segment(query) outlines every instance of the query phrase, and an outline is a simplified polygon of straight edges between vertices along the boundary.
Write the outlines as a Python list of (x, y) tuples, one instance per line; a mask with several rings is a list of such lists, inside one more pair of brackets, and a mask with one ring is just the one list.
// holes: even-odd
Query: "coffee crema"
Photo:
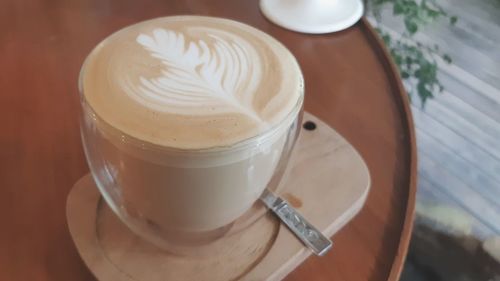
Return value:
[(173, 251), (179, 243), (178, 237), (206, 237), (206, 233), (228, 229), (230, 224), (247, 212), (266, 188), (276, 189), (300, 128), (303, 97), (303, 79), (298, 65), (292, 54), (282, 45), (270, 36), (249, 26), (230, 20), (197, 16), (175, 16), (150, 20), (122, 29), (102, 41), (89, 55), (82, 68), (79, 82), (82, 106), (82, 138), (89, 166), (103, 197), (113, 210), (134, 232), (161, 247)]
[(154, 19), (136, 24), (116, 32), (99, 44), (88, 57), (82, 69), (80, 87), (84, 98), (98, 117), (109, 126), (135, 139), (164, 147), (180, 149), (206, 149), (230, 146), (270, 131), (289, 117), (291, 122), (303, 99), (303, 80), (300, 69), (294, 57), (285, 47), (272, 37), (252, 27), (231, 20), (198, 16), (175, 16)]

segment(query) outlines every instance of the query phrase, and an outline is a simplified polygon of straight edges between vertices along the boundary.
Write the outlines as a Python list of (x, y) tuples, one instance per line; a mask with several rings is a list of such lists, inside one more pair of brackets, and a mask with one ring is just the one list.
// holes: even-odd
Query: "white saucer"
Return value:
[(363, 16), (363, 5), (362, 0), (260, 0), (260, 8), (263, 14), (271, 21), (278, 25), (291, 30), (303, 33), (319, 34), (339, 31), (348, 28), (357, 22)]

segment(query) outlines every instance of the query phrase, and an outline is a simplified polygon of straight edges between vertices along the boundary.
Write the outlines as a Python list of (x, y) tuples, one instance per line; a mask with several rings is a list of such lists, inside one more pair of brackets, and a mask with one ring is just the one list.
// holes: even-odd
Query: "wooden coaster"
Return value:
[[(248, 216), (259, 217), (243, 228), (244, 223), (235, 223), (235, 227), (240, 231), (232, 231), (206, 246), (210, 255), (199, 255), (177, 256), (154, 247), (131, 233), (109, 208), (102, 199), (91, 176), (87, 175), (77, 182), (67, 198), (67, 218), (70, 232), (78, 250), (85, 263), (97, 278), (102, 281), (126, 280), (132, 281), (189, 280), (280, 280), (296, 267), (311, 254), (295, 236), (258, 202)], [(333, 129), (309, 113), (304, 113), (304, 122), (306, 129), (302, 129), (279, 190), (280, 195), (286, 199), (314, 225), (326, 235), (331, 236), (349, 221), (361, 208), (367, 196), (370, 184), (370, 176), (365, 163), (353, 147)]]

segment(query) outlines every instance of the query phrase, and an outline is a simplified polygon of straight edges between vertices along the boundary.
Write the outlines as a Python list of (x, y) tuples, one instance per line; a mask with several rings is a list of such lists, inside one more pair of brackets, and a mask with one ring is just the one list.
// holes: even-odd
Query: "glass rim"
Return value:
[[(84, 93), (83, 78), (85, 75), (86, 64), (90, 57), (102, 42), (101, 40), (86, 56), (79, 71), (78, 82), (78, 90), (80, 97), (81, 103), (85, 103), (95, 117), (111, 131), (119, 135), (124, 143), (139, 147), (143, 149), (151, 148), (152, 150), (187, 153), (209, 153), (213, 152), (217, 153), (224, 152), (235, 151), (252, 146), (258, 145), (274, 135), (282, 126), (286, 127), (292, 124), (303, 108), (305, 89), (303, 74), (299, 63), (294, 55), (283, 45), (284, 48), (289, 51), (293, 59), (299, 70), (301, 86), (299, 90), (299, 95), (295, 104), (289, 112), (278, 122), (272, 126), (270, 126), (263, 131), (253, 136), (245, 138), (230, 145), (224, 145), (190, 149), (191, 148), (182, 148), (159, 144), (146, 140), (135, 137), (112, 125), (98, 114), (87, 100)], [(275, 40), (282, 45), (281, 41)], [(260, 31), (269, 36), (271, 35)], [(108, 36), (112, 36), (115, 32)], [(87, 112), (82, 113), (87, 115)]]

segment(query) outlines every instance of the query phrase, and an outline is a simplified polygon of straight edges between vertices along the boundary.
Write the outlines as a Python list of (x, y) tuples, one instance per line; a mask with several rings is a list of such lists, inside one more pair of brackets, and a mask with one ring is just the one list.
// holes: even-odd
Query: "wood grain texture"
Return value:
[[(260, 214), (257, 220), (238, 231), (232, 231), (237, 225), (238, 221), (224, 234), (209, 243), (183, 248), (184, 257), (162, 251), (138, 238), (124, 225), (103, 201), (91, 176), (87, 175), (76, 183), (68, 196), (67, 209), (68, 226), (72, 237), (84, 261), (99, 280), (103, 281), (126, 280), (134, 281), (145, 280), (151, 281), (172, 280), (244, 280), (249, 281), (280, 280), (306, 259), (312, 253), (293, 234), (270, 213), (265, 213), (263, 203), (257, 202), (251, 212)], [(370, 184), (370, 176), (365, 162), (350, 144), (325, 123), (306, 112), (303, 120), (314, 122), (317, 126), (314, 131), (302, 130), (298, 139), (279, 189), (281, 194), (292, 196), (302, 204), (296, 209), (325, 235), (330, 236), (337, 232), (360, 211), (366, 199)]]
[[(455, 200), (437, 186), (427, 179), (425, 175), (419, 174), (416, 210), (417, 215), (415, 220), (416, 228), (420, 222), (421, 223), (433, 227), (438, 228), (437, 231), (443, 231), (443, 220), (439, 220), (439, 216), (447, 211), (452, 210), (455, 212), (459, 212), (464, 215), (466, 222), (470, 227), (470, 234), (482, 240), (495, 235), (495, 232), (491, 228), (484, 224), (472, 215), (468, 214), (462, 204), (461, 204)], [(436, 210), (446, 210), (437, 214)], [(412, 240), (412, 243), (419, 243), (415, 240)], [(434, 216), (428, 214), (433, 212)], [(445, 230), (449, 230), (446, 225)], [(449, 221), (445, 223), (454, 223)], [(411, 256), (411, 251), (408, 255)]]
[(447, 171), (451, 174), (459, 179), (467, 185), (473, 187), (473, 191), (482, 195), (489, 204), (497, 207), (500, 214), (500, 202), (498, 202), (498, 198), (500, 198), (500, 182), (482, 171), (481, 166), (476, 166), (471, 163), (452, 150), (446, 143), (441, 143), (429, 134), (417, 128), (417, 144), (421, 152), (421, 154), (429, 158), (439, 165), (441, 169)]
[(424, 154), (419, 154), (419, 173), (428, 180), (453, 199), (462, 204), (465, 210), (472, 214), (482, 214), (478, 218), (481, 222), (489, 227), (498, 233), (500, 233), (500, 225), (496, 222), (500, 221), (500, 215), (499, 208), (486, 199), (472, 187), (466, 184), (449, 172), (439, 167), (439, 165)]
[(439, 142), (441, 145), (447, 145), (451, 151), (466, 160), (489, 176), (494, 177), (498, 176), (500, 172), (500, 164), (497, 158), (486, 149), (483, 147), (478, 146), (468, 137), (464, 137), (462, 132), (455, 131), (446, 126), (447, 120), (443, 123), (436, 120), (429, 115), (427, 113), (416, 107), (412, 107), (413, 111), (413, 114), (418, 130), (426, 132)]
[(482, 94), (478, 91), (472, 88), (466, 84), (462, 81), (460, 76), (457, 76), (443, 72), (438, 72), (438, 78), (441, 82), (447, 91), (448, 91), (453, 95), (460, 99), (489, 117), (494, 120), (500, 120), (500, 110), (498, 110), (500, 107), (500, 95), (498, 95), (498, 100), (495, 100), (494, 96), (490, 97)]
[(82, 60), (98, 42), (117, 29), (145, 19), (174, 14), (198, 14), (231, 18), (247, 23), (273, 35), (287, 46), (297, 58), (304, 73), (306, 84), (305, 108), (333, 127), (357, 149), (368, 164), (373, 184), (364, 209), (348, 226), (335, 235), (336, 248), (324, 258), (309, 258), (285, 280), (397, 280), (403, 263), (411, 233), (416, 183), (416, 157), (413, 127), (407, 99), (396, 71), (381, 43), (364, 19), (347, 31), (326, 35), (303, 35), (284, 30), (265, 20), (260, 13), (257, 1), (178, 1), (156, 0), (135, 1), (31, 0), (17, 1), (9, 0), (0, 2), (0, 118), (2, 125), (0, 136), (0, 220), (4, 223), (0, 235), (0, 280), (92, 280), (92, 276), (80, 259), (70, 237), (65, 220), (65, 198), (74, 182), (88, 172), (79, 138), (78, 115), (77, 77)]
[[(428, 101), (424, 110), (417, 105), (413, 109), (420, 163), (415, 231), (412, 240), (412, 244), (409, 255), (410, 261), (404, 270), (412, 273), (416, 267), (411, 267), (411, 262), (426, 260), (423, 264), (415, 263), (423, 272), (443, 273), (443, 266), (439, 263), (431, 264), (433, 256), (439, 251), (439, 247), (435, 247), (430, 251), (422, 251), (435, 234), (419, 230), (420, 224), (433, 208), (447, 210), (435, 215), (440, 222), (428, 224), (437, 234), (447, 228), (447, 235), (455, 235), (452, 225), (459, 221), (468, 221), (473, 229), (469, 239), (482, 241), (498, 232), (500, 221), (495, 214), (499, 214), (500, 178), (500, 158), (498, 154), (498, 144), (500, 117), (500, 54), (497, 47), (500, 42), (500, 1), (492, 0), (469, 1), (465, 0), (438, 0), (437, 3), (442, 6), (447, 13), (458, 17), (457, 25), (451, 26), (446, 19), (439, 20), (426, 27), (420, 28), (416, 40), (422, 43), (439, 44), (441, 52), (449, 54), (454, 63), (448, 64), (437, 58), (438, 78), (446, 90), (442, 93), (436, 93), (435, 98)], [(382, 17), (383, 27), (388, 27), (395, 39), (405, 30), (401, 19), (394, 18), (390, 4)], [(469, 274), (465, 267), (455, 266), (454, 271), (465, 276)], [(411, 274), (401, 280), (414, 280)], [(453, 279), (450, 273), (445, 279)], [(413, 100), (419, 102), (416, 94)], [(481, 222), (486, 220), (489, 226)], [(454, 249), (445, 249), (447, 253)], [(476, 276), (470, 280), (479, 280)], [(475, 256), (474, 252), (466, 255)]]

